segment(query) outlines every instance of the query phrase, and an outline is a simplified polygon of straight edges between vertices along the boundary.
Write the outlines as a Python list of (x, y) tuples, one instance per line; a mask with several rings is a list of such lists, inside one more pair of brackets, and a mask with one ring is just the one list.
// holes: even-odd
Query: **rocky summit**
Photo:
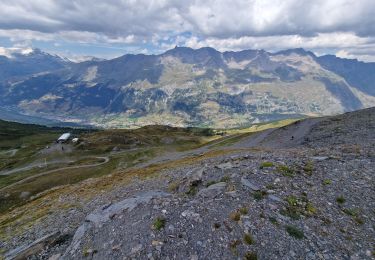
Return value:
[[(111, 174), (70, 185), (60, 186), (34, 196), (21, 206), (14, 208), (0, 216), (0, 247), (6, 259), (146, 259), (373, 259), (375, 254), (374, 242), (375, 230), (375, 185), (374, 181), (375, 157), (375, 109), (371, 108), (337, 116), (301, 120), (285, 126), (247, 134), (236, 135), (186, 151), (168, 153), (124, 170), (113, 170)], [(118, 155), (119, 148), (111, 152), (111, 161)]]
[(128, 54), (111, 60), (92, 60), (76, 63), (43, 52), (37, 49), (25, 54), (18, 53), (11, 56), (0, 56), (0, 109), (3, 119), (18, 120), (26, 120), (44, 124), (46, 119), (92, 125), (109, 128), (134, 128), (146, 125), (155, 124), (224, 128), (245, 127), (251, 124), (294, 117), (299, 118), (314, 115), (330, 115), (375, 106), (375, 63), (367, 63), (356, 60), (342, 59), (331, 55), (317, 56), (311, 52), (300, 49), (293, 49), (272, 53), (261, 50), (252, 50), (220, 52), (212, 48), (193, 49), (185, 47), (177, 47), (159, 55)]

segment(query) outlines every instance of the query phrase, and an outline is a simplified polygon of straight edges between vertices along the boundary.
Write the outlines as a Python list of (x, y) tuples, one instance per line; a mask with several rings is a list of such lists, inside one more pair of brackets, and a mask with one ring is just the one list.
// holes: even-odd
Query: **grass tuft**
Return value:
[(244, 207), (241, 207), (239, 210), (239, 212), (243, 215), (249, 214), (248, 213), (248, 208)]
[(277, 171), (277, 172), (281, 173), (285, 176), (289, 177), (293, 177), (295, 172), (294, 169), (291, 168), (286, 165), (279, 165), (279, 167), (278, 165), (276, 169)]
[(237, 221), (237, 222), (241, 219), (241, 215), (239, 211), (233, 211), (235, 212), (231, 212), (229, 216), (229, 218), (233, 221)]
[(263, 199), (267, 196), (267, 192), (265, 191), (255, 191), (253, 194), (253, 198), (258, 201)]
[(220, 180), (220, 182), (224, 182), (228, 183), (230, 181), (230, 177), (226, 175), (227, 176), (223, 176)]
[(256, 260), (258, 259), (257, 254), (258, 253), (254, 252), (249, 251), (247, 252), (246, 253), (244, 257), (245, 260)]
[(154, 220), (153, 225), (154, 229), (159, 230), (163, 229), (165, 226), (166, 221), (165, 219), (161, 217), (158, 217)]
[(262, 162), (260, 166), (260, 169), (273, 167), (274, 165), (274, 163), (272, 162), (265, 161), (267, 162)]
[(345, 199), (342, 195), (338, 197), (337, 196), (336, 201), (337, 203), (341, 204), (345, 203), (346, 200)]
[(251, 234), (247, 233), (246, 232), (243, 238), (244, 242), (249, 245), (251, 245), (255, 243), (255, 241), (252, 236)]
[(291, 225), (287, 225), (286, 228), (286, 230), (289, 235), (298, 239), (302, 239), (304, 238), (304, 234), (303, 231), (294, 226)]

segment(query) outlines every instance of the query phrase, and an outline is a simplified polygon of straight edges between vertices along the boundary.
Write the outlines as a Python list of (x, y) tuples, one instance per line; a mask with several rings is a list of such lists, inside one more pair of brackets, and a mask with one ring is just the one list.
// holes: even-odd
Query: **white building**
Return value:
[(71, 136), (71, 133), (65, 133), (61, 135), (57, 140), (57, 142), (64, 143), (62, 142), (67, 142)]

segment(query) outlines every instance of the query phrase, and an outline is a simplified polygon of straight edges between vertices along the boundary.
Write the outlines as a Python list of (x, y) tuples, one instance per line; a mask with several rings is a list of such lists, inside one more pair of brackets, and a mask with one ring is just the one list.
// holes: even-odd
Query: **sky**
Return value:
[(193, 48), (212, 47), (221, 51), (251, 49), (264, 49), (268, 51), (275, 51), (292, 48), (304, 48), (312, 51), (318, 55), (331, 54), (346, 58), (355, 58), (365, 61), (375, 61), (375, 0), (204, 0), (44, 0), (0, 0), (0, 55), (10, 50), (22, 49), (32, 47), (78, 60), (82, 59), (86, 56), (93, 56), (103, 58), (112, 58), (128, 53), (158, 54), (176, 46), (185, 46)]

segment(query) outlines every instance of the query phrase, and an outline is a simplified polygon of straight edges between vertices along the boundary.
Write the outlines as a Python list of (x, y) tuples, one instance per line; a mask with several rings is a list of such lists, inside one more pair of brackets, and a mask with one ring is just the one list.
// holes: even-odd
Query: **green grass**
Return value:
[(286, 165), (279, 165), (276, 167), (276, 171), (280, 173), (285, 176), (292, 177), (293, 177), (295, 172), (294, 169), (293, 169)]
[(99, 177), (111, 173), (117, 166), (119, 160), (113, 159), (106, 164), (97, 167), (89, 168), (85, 168), (65, 170), (38, 177), (5, 190), (4, 192), (8, 193), (10, 197), (0, 197), (0, 214), (8, 210), (13, 207), (22, 205), (27, 202), (19, 197), (20, 194), (25, 191), (30, 192), (31, 196), (52, 188), (58, 186), (69, 184), (73, 184), (79, 182), (88, 178)]
[(313, 173), (314, 167), (313, 162), (311, 161), (307, 161), (309, 162), (306, 162), (303, 168), (303, 169), (305, 172), (306, 173), (309, 175), (311, 175)]
[(246, 207), (241, 207), (239, 210), (239, 212), (243, 215), (249, 214), (248, 213), (248, 208)]
[(285, 226), (286, 230), (289, 235), (298, 239), (302, 239), (304, 238), (304, 234), (303, 231), (294, 226), (290, 225)]
[(165, 219), (161, 217), (158, 217), (154, 220), (153, 225), (154, 229), (159, 230), (163, 229), (165, 226), (166, 221)]
[(260, 169), (273, 167), (274, 165), (274, 163), (272, 162), (265, 161), (267, 162), (262, 162), (260, 166)]
[(269, 217), (269, 221), (273, 224), (277, 226), (278, 224), (279, 226), (279, 224), (276, 218), (274, 217)]
[(297, 206), (298, 200), (297, 202), (297, 197), (296, 197), (292, 195), (290, 197), (289, 195), (286, 199), (287, 203), (288, 201), (289, 206)]
[(218, 148), (232, 145), (240, 141), (240, 140), (253, 134), (254, 133), (245, 133), (241, 134), (235, 134), (231, 136), (225, 137), (214, 141), (214, 144), (211, 146), (210, 147), (211, 149), (216, 148)]
[(254, 244), (255, 242), (255, 241), (252, 236), (251, 234), (247, 233), (246, 232), (243, 238), (243, 239), (245, 243), (245, 244), (250, 245)]
[(344, 208), (342, 211), (346, 214), (350, 216), (354, 217), (358, 216), (358, 210), (356, 209)]
[(230, 181), (230, 177), (226, 175), (224, 176), (220, 179), (220, 182), (224, 182), (228, 183)]
[(264, 199), (265, 197), (266, 195), (267, 197), (267, 192), (265, 191), (257, 191), (253, 192), (253, 198), (258, 201)]
[(336, 198), (336, 202), (339, 204), (341, 204), (345, 203), (346, 200), (345, 199), (343, 196), (339, 196)]

